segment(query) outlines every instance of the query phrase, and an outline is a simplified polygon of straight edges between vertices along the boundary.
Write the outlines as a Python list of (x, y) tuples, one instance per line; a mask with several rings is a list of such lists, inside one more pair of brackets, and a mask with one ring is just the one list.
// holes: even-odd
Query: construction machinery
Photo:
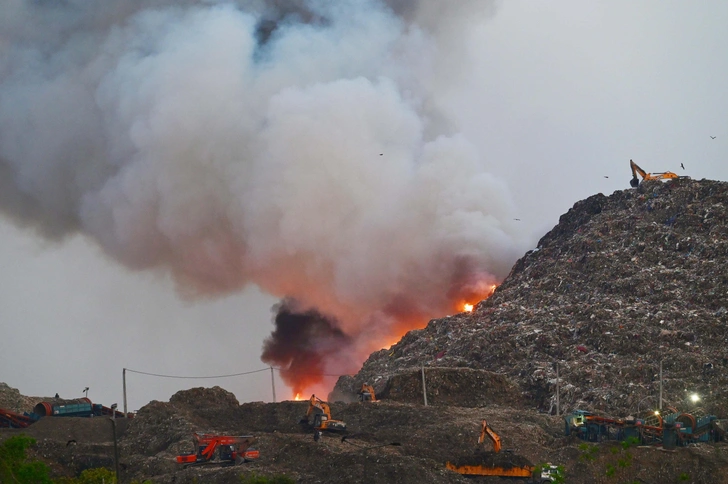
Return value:
[(374, 402), (378, 401), (373, 387), (367, 383), (363, 383), (361, 388), (358, 394), (358, 399), (363, 402), (368, 401)]
[(208, 465), (239, 465), (259, 458), (259, 451), (251, 448), (257, 439), (251, 435), (231, 436), (227, 435), (205, 434), (194, 433), (193, 438), (196, 452), (183, 454), (176, 457), (176, 461), (185, 467)]
[[(488, 425), (487, 421), (483, 419), (478, 444), (484, 444), (486, 437), (492, 442), (493, 451), (485, 451), (479, 447), (479, 451), (474, 458), (468, 458), (456, 463), (448, 461), (445, 467), (460, 474), (470, 476), (494, 476), (523, 478), (530, 479), (536, 469), (526, 458), (516, 455), (511, 452), (501, 452), (502, 446), (500, 436)], [(541, 478), (538, 482), (550, 482), (550, 468), (547, 472), (541, 471)]]
[(643, 445), (681, 446), (701, 442), (714, 442), (721, 441), (726, 437), (726, 433), (723, 429), (728, 422), (720, 420), (716, 415), (696, 415), (682, 412), (670, 407), (666, 412), (662, 413), (658, 411), (652, 412), (642, 419), (631, 416), (623, 419), (597, 415), (587, 411), (577, 410), (570, 414), (564, 415), (565, 427), (565, 436), (576, 434), (580, 439), (592, 442), (601, 442), (607, 440), (625, 441), (630, 438)]
[[(680, 176), (673, 172), (649, 173), (640, 168), (639, 166), (630, 159), (630, 165), (632, 173), (632, 178), (630, 182), (631, 187), (637, 187), (642, 181), (649, 180), (665, 180), (683, 178), (690, 178)], [(642, 180), (637, 177), (638, 173), (642, 179)]]
[(302, 418), (299, 423), (313, 426), (314, 432), (314, 440), (318, 441), (323, 431), (342, 432), (346, 432), (346, 423), (340, 420), (332, 419), (330, 408), (327, 402), (320, 399), (314, 394), (312, 394), (307, 412)]

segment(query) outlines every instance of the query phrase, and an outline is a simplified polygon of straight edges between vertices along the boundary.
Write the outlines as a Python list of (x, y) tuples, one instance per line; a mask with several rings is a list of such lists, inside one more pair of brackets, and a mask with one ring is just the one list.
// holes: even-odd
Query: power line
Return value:
[(232, 374), (211, 376), (184, 376), (168, 375), (146, 372), (129, 369), (127, 367), (126, 371), (134, 373), (152, 376), (165, 378), (184, 379), (209, 379), (224, 378), (240, 376), (257, 373), (265, 371), (269, 371), (270, 367), (265, 368), (251, 371)]
[(280, 372), (285, 372), (289, 374), (300, 375), (311, 375), (333, 377), (350, 376), (354, 376), (354, 374), (331, 374), (307, 371), (300, 371), (292, 369), (288, 369), (277, 367), (267, 367), (260, 369), (238, 373), (222, 375), (206, 376), (191, 376), (169, 375), (140, 371), (126, 368), (126, 371), (139, 374), (164, 378), (183, 379), (211, 379), (235, 377), (258, 373), (265, 371), (269, 371), (271, 368)]

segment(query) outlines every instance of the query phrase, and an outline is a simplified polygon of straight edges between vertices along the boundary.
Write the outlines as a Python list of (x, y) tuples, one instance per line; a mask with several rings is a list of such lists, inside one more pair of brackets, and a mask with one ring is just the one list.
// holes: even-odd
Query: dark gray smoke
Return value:
[[(96, 241), (112, 257), (135, 269), (162, 268), (171, 271), (185, 296), (216, 296), (254, 283), (273, 295), (295, 297), (304, 310), (316, 308), (330, 319), (348, 340), (347, 359), (356, 363), (370, 351), (429, 318), (453, 310), (463, 300), (487, 293), (506, 273), (526, 243), (514, 224), (508, 189), (489, 173), (483, 158), (438, 109), (448, 79), (466, 67), (462, 46), (469, 28), (493, 14), (489, 0), (456, 2), (348, 0), (333, 1), (110, 1), (70, 0), (59, 2), (5, 0), (0, 18), (0, 209), (12, 219), (52, 239), (80, 231)], [(322, 358), (322, 369), (338, 360), (330, 355)]]

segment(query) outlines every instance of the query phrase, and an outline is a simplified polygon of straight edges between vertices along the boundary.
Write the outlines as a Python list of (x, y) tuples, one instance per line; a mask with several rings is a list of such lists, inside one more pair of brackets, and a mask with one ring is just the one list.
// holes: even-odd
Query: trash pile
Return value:
[(430, 321), (426, 328), (409, 332), (393, 347), (372, 354), (356, 377), (338, 380), (337, 393), (349, 393), (366, 380), (381, 392), (395, 375), (435, 367), (482, 369), (507, 377), (518, 387), (525, 403), (540, 410), (556, 413), (556, 385), (559, 372), (560, 413), (581, 409), (621, 416), (655, 410), (659, 407), (660, 365), (663, 373), (663, 404), (684, 411), (728, 416), (728, 182), (681, 179), (667, 182), (645, 181), (636, 189), (618, 191), (608, 197), (600, 193), (575, 204), (540, 241), (537, 247), (524, 255), (491, 297), (479, 303), (472, 313), (463, 313)]
[(6, 383), (0, 382), (0, 408), (20, 413), (27, 412), (31, 412), (36, 404), (50, 398), (38, 397), (30, 397), (20, 394), (19, 390), (11, 387)]

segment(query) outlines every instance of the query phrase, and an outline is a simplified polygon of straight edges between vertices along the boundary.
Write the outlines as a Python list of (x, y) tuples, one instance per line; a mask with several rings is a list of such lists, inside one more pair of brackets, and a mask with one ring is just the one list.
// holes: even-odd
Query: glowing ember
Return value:
[(474, 307), (472, 304), (465, 303), (464, 306), (464, 311), (467, 312), (472, 312)]
[(299, 401), (301, 400), (300, 393), (296, 393), (295, 397), (294, 398), (295, 401)]

